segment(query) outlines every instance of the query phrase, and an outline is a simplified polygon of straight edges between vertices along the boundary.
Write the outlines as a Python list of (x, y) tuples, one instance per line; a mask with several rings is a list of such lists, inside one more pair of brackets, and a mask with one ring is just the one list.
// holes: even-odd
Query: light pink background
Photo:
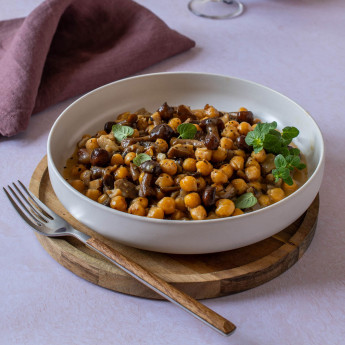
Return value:
[[(186, 10), (187, 0), (166, 1), (152, 0), (137, 1), (152, 10), (171, 27), (195, 40), (196, 48), (147, 69), (141, 73), (168, 71), (198, 71), (223, 74), (251, 80), (271, 87), (293, 99), (310, 112), (322, 130), (326, 146), (326, 171), (320, 194), (321, 204), (319, 221), (315, 238), (302, 260), (281, 276), (255, 289), (235, 295), (203, 302), (239, 326), (236, 333), (229, 338), (222, 337), (170, 303), (136, 298), (109, 291), (82, 280), (55, 262), (41, 247), (30, 229), (17, 215), (5, 198), (0, 191), (0, 345), (23, 344), (37, 345), (44, 344), (177, 344), (304, 345), (321, 344), (340, 345), (345, 343), (345, 234), (344, 189), (345, 73), (345, 2), (341, 0), (243, 0), (247, 10), (242, 16), (231, 20), (213, 21), (194, 16)], [(0, 185), (5, 185), (18, 178), (28, 185), (34, 169), (46, 152), (46, 141), (51, 126), (58, 115), (73, 100), (68, 100), (32, 117), (27, 131), (10, 139), (0, 138)], [(27, 15), (41, 0), (0, 0), (0, 20)]]

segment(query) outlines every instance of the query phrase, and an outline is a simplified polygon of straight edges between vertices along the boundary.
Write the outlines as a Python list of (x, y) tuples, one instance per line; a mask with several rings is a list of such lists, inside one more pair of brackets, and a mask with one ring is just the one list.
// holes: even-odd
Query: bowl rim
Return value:
[[(53, 124), (49, 133), (47, 143), (47, 149), (48, 167), (51, 168), (62, 184), (71, 192), (75, 195), (91, 205), (100, 209), (106, 212), (112, 212), (116, 215), (122, 216), (126, 218), (139, 220), (145, 222), (153, 223), (172, 224), (196, 224), (200, 223), (205, 224), (206, 221), (209, 224), (234, 220), (235, 219), (255, 216), (273, 209), (279, 207), (302, 193), (311, 183), (311, 182), (323, 167), (325, 159), (325, 148), (322, 133), (319, 126), (310, 114), (296, 102), (290, 98), (279, 92), (259, 83), (242, 78), (219, 74), (199, 72), (176, 71), (174, 72), (161, 72), (144, 74), (125, 78), (112, 82), (106, 84), (92, 90), (79, 97), (63, 110)], [(298, 108), (304, 112), (314, 124), (317, 130), (317, 134), (320, 139), (320, 156), (316, 167), (312, 175), (308, 177), (307, 181), (297, 190), (282, 200), (266, 207), (247, 213), (242, 214), (235, 217), (227, 217), (215, 219), (195, 220), (175, 220), (151, 218), (130, 214), (126, 212), (122, 212), (103, 205), (87, 197), (75, 189), (65, 180), (60, 172), (57, 168), (52, 158), (51, 145), (52, 138), (59, 123), (64, 117), (67, 112), (78, 103), (91, 95), (111, 86), (115, 84), (120, 84), (132, 80), (136, 80), (151, 77), (165, 76), (168, 75), (180, 75), (184, 76), (193, 75), (222, 78), (243, 82), (266, 90), (274, 93), (293, 103)]]

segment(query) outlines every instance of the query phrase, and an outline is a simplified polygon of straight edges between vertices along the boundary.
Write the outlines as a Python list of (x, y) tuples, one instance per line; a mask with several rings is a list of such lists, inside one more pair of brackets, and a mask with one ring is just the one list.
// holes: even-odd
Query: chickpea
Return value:
[(127, 204), (125, 198), (122, 196), (116, 196), (112, 198), (110, 202), (110, 207), (119, 211), (125, 212), (127, 209)]
[(233, 211), (232, 216), (235, 216), (240, 215), (245, 213), (240, 209), (238, 208), (235, 208), (234, 213)]
[(293, 180), (293, 184), (291, 186), (284, 182), (283, 183), (282, 188), (286, 194), (287, 195), (289, 195), (298, 189), (298, 186), (295, 180)]
[(181, 180), (187, 175), (185, 174), (181, 174), (177, 175), (175, 178), (174, 176), (174, 181), (175, 185), (179, 185)]
[(164, 212), (162, 208), (156, 206), (152, 206), (149, 210), (147, 216), (149, 218), (164, 219)]
[(125, 157), (124, 162), (128, 167), (130, 164), (136, 156), (136, 153), (134, 152), (131, 152), (127, 153)]
[(234, 170), (243, 170), (244, 166), (244, 158), (241, 156), (234, 156), (230, 161), (230, 165), (232, 166)]
[(262, 195), (258, 198), (258, 203), (259, 201), (260, 206), (265, 207), (270, 205), (271, 203), (270, 197), (267, 195), (264, 194)]
[(201, 203), (201, 199), (198, 193), (194, 192), (189, 194), (187, 194), (184, 198), (185, 207), (186, 206), (189, 208), (194, 208), (200, 205)]
[(233, 201), (228, 199), (219, 199), (216, 204), (216, 208), (215, 212), (218, 217), (228, 217), (232, 215), (235, 209), (235, 205)]
[(71, 171), (71, 175), (75, 177), (79, 177), (81, 173), (85, 171), (86, 169), (86, 168), (84, 164), (76, 164), (76, 165), (72, 167)]
[(174, 181), (172, 177), (169, 174), (163, 173), (161, 174), (160, 174), (155, 183), (157, 185), (161, 188), (168, 187), (174, 185)]
[(240, 123), (237, 128), (240, 134), (243, 135), (247, 135), (248, 133), (248, 132), (252, 130), (251, 125), (247, 122), (244, 121)]
[(181, 124), (181, 120), (178, 118), (173, 118), (169, 120), (168, 125), (175, 131), (177, 131), (177, 127)]
[(120, 166), (116, 171), (114, 177), (115, 175), (115, 180), (123, 179), (129, 176), (129, 172), (127, 168), (123, 166)]
[(239, 135), (239, 133), (236, 127), (231, 125), (227, 125), (230, 123), (227, 123), (226, 127), (224, 129), (221, 134), (224, 138), (225, 137), (229, 138), (234, 141)]
[(157, 206), (161, 208), (164, 212), (166, 214), (170, 214), (174, 213), (175, 209), (175, 200), (171, 197), (164, 197), (158, 202)]
[(168, 143), (163, 139), (159, 138), (155, 141), (155, 143), (158, 147), (161, 153), (164, 153), (168, 151), (169, 147)]
[(209, 117), (217, 117), (219, 116), (219, 112), (215, 107), (208, 105), (206, 105), (204, 111), (206, 116)]
[(237, 194), (242, 194), (247, 190), (248, 186), (246, 182), (242, 179), (240, 178), (239, 178), (232, 180), (231, 183), (234, 187), (235, 189)]
[(131, 137), (135, 138), (140, 136), (140, 134), (138, 130), (139, 129), (134, 129), (133, 133)]
[(201, 175), (206, 176), (208, 175), (212, 172), (213, 168), (212, 164), (208, 161), (207, 160), (197, 161), (196, 166), (197, 170)]
[(175, 210), (173, 214), (171, 215), (171, 219), (175, 220), (179, 220), (185, 218), (186, 218), (186, 214), (180, 210)]
[(85, 194), (87, 197), (95, 201), (100, 197), (102, 193), (97, 189), (88, 189)]
[(247, 177), (246, 176), (244, 170), (238, 170), (236, 173), (237, 177), (242, 179), (246, 180)]
[(227, 156), (227, 152), (226, 149), (219, 147), (218, 147), (216, 151), (215, 149), (212, 153), (212, 161), (215, 162), (221, 162), (225, 160)]
[(149, 125), (146, 129), (146, 132), (149, 133), (150, 133), (155, 126), (153, 124)]
[(272, 188), (267, 191), (267, 194), (274, 203), (279, 201), (285, 198), (285, 192), (280, 188)]
[(229, 179), (233, 174), (233, 167), (229, 164), (226, 164), (222, 165), (220, 169), (228, 178)]
[(124, 164), (124, 160), (121, 154), (117, 153), (116, 153), (112, 155), (110, 164), (113, 165), (120, 165)]
[(195, 172), (196, 170), (196, 160), (192, 158), (186, 158), (184, 161), (182, 166), (185, 171), (190, 172)]
[(224, 188), (222, 184), (218, 183), (213, 183), (211, 186), (216, 188), (216, 192), (220, 192), (224, 190)]
[(262, 190), (263, 189), (263, 185), (259, 182), (257, 181), (253, 181), (249, 183), (248, 182), (248, 186), (253, 188), (257, 190), (258, 191)]
[(238, 111), (248, 111), (248, 109), (244, 107), (240, 107)]
[(194, 208), (190, 209), (190, 214), (193, 220), (203, 220), (207, 217), (207, 213), (205, 209), (202, 205), (200, 205)]
[(134, 199), (133, 199), (131, 203), (131, 204), (138, 203), (145, 208), (148, 207), (148, 199), (145, 197), (138, 197)]
[(141, 185), (143, 178), (145, 174), (146, 173), (142, 171), (139, 176), (139, 179), (138, 180)]
[(195, 156), (198, 161), (205, 160), (210, 161), (212, 157), (212, 151), (207, 149), (208, 148), (197, 148), (195, 151)]
[(180, 186), (183, 190), (188, 192), (197, 191), (197, 183), (196, 179), (192, 176), (185, 176), (180, 182)]
[(175, 199), (175, 205), (176, 209), (183, 211), (185, 211), (187, 209), (185, 204), (184, 199), (182, 196), (180, 196)]
[(261, 170), (259, 169), (255, 166), (250, 166), (245, 169), (245, 174), (248, 180), (250, 181), (254, 181), (258, 180), (261, 176)]
[(227, 149), (228, 150), (233, 148), (233, 140), (229, 138), (225, 137), (222, 137), (220, 140), (220, 144), (221, 148)]
[(150, 147), (146, 149), (144, 153), (152, 157), (154, 155), (154, 151), (152, 147)]
[(87, 149), (92, 151), (94, 149), (99, 147), (98, 143), (97, 142), (97, 138), (91, 138), (89, 139), (88, 139), (85, 145), (85, 146)]
[(260, 163), (264, 162), (266, 158), (266, 153), (264, 149), (263, 149), (257, 153), (254, 152), (254, 150), (251, 154), (251, 158), (252, 157), (257, 161)]
[(211, 173), (211, 178), (214, 183), (219, 184), (223, 184), (227, 182), (228, 181), (228, 177), (222, 170), (218, 169), (214, 169)]
[(102, 186), (102, 179), (100, 178), (101, 179), (96, 179), (89, 182), (89, 189), (100, 189)]
[(237, 128), (239, 124), (239, 122), (235, 120), (230, 120), (229, 123), (228, 127), (229, 126), (233, 126)]
[(197, 184), (197, 189), (198, 191), (203, 190), (206, 186), (206, 182), (204, 178), (202, 177), (198, 177), (196, 178)]
[(197, 124), (192, 124), (196, 127), (197, 131), (202, 131), (201, 127)]
[(108, 202), (109, 202), (109, 196), (105, 193), (101, 195), (97, 200), (98, 203), (104, 204)]
[(254, 166), (261, 170), (261, 167), (259, 163), (254, 158), (250, 157), (249, 157), (246, 162), (245, 167)]
[(165, 159), (159, 162), (161, 168), (164, 173), (171, 175), (171, 176), (176, 174), (177, 170), (177, 165), (174, 160), (170, 159)]
[(146, 211), (145, 208), (138, 202), (134, 202), (128, 209), (128, 213), (135, 215), (141, 216), (145, 216), (146, 215)]
[(82, 180), (76, 179), (78, 180), (74, 180), (71, 182), (71, 186), (77, 190), (81, 193), (83, 193), (85, 188), (84, 182)]
[(244, 158), (245, 160), (246, 156), (246, 154), (242, 149), (238, 149), (233, 151), (235, 157), (236, 156), (240, 156)]

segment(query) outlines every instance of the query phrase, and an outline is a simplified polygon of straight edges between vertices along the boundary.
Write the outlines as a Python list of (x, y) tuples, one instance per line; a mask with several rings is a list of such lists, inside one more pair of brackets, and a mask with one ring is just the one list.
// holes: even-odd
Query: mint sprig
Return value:
[(254, 152), (257, 153), (261, 151), (264, 147), (265, 146), (264, 142), (266, 137), (270, 131), (274, 131), (277, 127), (277, 123), (275, 121), (271, 123), (258, 123), (253, 131), (250, 131), (247, 135), (245, 139), (246, 143), (250, 146), (253, 146)]
[(133, 135), (134, 131), (134, 130), (132, 127), (119, 125), (120, 124), (117, 124), (112, 126), (112, 131), (114, 135), (115, 138), (120, 142), (124, 139), (125, 139), (129, 136)]
[(275, 158), (274, 163), (276, 167), (277, 168), (272, 170), (272, 173), (275, 178), (275, 182), (277, 182), (280, 178), (289, 185), (293, 185), (293, 180), (290, 174), (291, 171), (295, 168), (301, 170), (303, 169), (307, 166), (301, 162), (299, 155), (287, 155), (285, 158), (282, 154), (278, 154)]
[(190, 123), (182, 123), (184, 124), (180, 124), (177, 128), (177, 130), (180, 135), (179, 134), (179, 138), (184, 139), (192, 139), (194, 138), (196, 133), (197, 133), (197, 127)]

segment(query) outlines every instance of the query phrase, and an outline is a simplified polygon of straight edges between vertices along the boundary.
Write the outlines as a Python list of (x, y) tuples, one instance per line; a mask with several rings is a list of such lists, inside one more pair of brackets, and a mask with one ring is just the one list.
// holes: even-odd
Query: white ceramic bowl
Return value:
[[(130, 246), (159, 252), (191, 254), (224, 251), (248, 245), (264, 239), (278, 232), (296, 220), (309, 206), (319, 191), (324, 169), (324, 145), (320, 130), (310, 115), (292, 100), (273, 90), (249, 81), (218, 75), (195, 73), (160, 73), (124, 79), (101, 87), (83, 96), (68, 107), (57, 119), (50, 132), (47, 150), (50, 179), (56, 195), (67, 210), (82, 223), (106, 237)], [(236, 217), (211, 220), (189, 221), (160, 220), (137, 216), (117, 211), (91, 200), (74, 189), (64, 180), (61, 173), (67, 159), (73, 152), (76, 144), (82, 135), (86, 133), (92, 134), (103, 128), (104, 123), (121, 112), (134, 111), (142, 107), (154, 112), (165, 100), (170, 105), (186, 104), (194, 108), (201, 108), (208, 103), (223, 111), (233, 111), (242, 106), (252, 110), (256, 116), (265, 121), (277, 121), (278, 127), (295, 126), (300, 130), (300, 134), (295, 142), (307, 158), (309, 179), (300, 189), (280, 202), (266, 208)]]

